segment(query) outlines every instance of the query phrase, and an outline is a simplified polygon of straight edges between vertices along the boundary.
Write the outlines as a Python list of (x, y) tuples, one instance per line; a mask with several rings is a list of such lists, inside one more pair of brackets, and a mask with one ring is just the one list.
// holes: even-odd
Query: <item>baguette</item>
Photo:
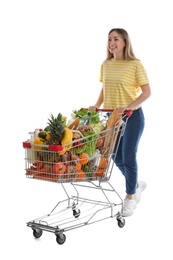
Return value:
[(76, 130), (77, 129), (80, 122), (80, 118), (77, 118), (67, 127), (72, 130)]
[[(122, 117), (122, 114), (118, 113), (117, 109), (114, 109), (112, 113), (108, 119), (107, 122), (105, 130), (106, 130), (110, 129), (109, 131), (105, 132), (105, 137), (104, 144), (101, 150), (101, 153), (105, 156), (107, 156), (113, 150), (115, 143), (119, 130), (120, 125)], [(115, 130), (114, 128), (115, 126)], [(111, 129), (112, 128), (112, 131)]]
[(122, 116), (122, 114), (118, 113), (117, 109), (114, 109), (110, 116), (109, 117), (107, 121), (106, 128), (106, 129), (111, 128), (116, 124), (119, 124), (121, 120)]

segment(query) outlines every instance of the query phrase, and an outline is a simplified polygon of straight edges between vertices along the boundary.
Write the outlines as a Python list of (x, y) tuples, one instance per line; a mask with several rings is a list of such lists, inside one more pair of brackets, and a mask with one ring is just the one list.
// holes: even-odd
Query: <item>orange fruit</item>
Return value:
[(103, 177), (104, 175), (103, 169), (101, 168), (97, 168), (96, 173), (95, 171), (95, 176), (98, 177)]
[(78, 180), (82, 180), (86, 178), (85, 172), (82, 170), (78, 170), (77, 179)]
[(99, 165), (99, 168), (104, 169), (107, 165), (107, 161), (106, 157), (102, 157)]
[(84, 165), (88, 163), (89, 159), (89, 157), (87, 153), (82, 153), (79, 155), (80, 163), (80, 164)]
[(78, 170), (81, 170), (82, 165), (80, 164), (82, 163), (78, 163), (75, 165)]

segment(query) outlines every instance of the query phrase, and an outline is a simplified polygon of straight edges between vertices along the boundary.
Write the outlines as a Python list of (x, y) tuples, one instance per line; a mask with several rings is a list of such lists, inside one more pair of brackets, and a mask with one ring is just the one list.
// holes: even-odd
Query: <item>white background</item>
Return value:
[[(171, 241), (167, 234), (172, 235), (172, 184), (171, 180), (172, 170), (171, 164), (172, 156), (172, 118), (171, 103), (173, 43), (172, 30), (172, 12), (171, 1), (145, 1), (129, 0), (119, 1), (113, 0), (91, 1), (67, 0), (61, 1), (27, 0), (1, 0), (0, 5), (0, 73), (1, 99), (1, 164), (0, 215), (1, 259), (51, 259), (61, 258), (66, 259), (100, 259), (117, 258), (133, 260), (153, 258), (172, 259)], [(34, 239), (31, 228), (26, 227), (26, 222), (49, 212), (64, 195), (59, 185), (26, 179), (24, 173), (24, 150), (21, 143), (28, 138), (28, 132), (45, 126), (50, 113), (56, 115), (60, 112), (69, 117), (72, 110), (90, 106), (95, 103), (101, 88), (99, 81), (100, 66), (106, 55), (107, 34), (113, 27), (120, 27), (126, 29), (129, 33), (136, 56), (140, 59), (147, 71), (152, 91), (152, 96), (143, 106), (146, 119), (146, 128), (140, 143), (138, 158), (139, 162), (139, 177), (147, 182), (148, 186), (133, 216), (126, 219), (126, 225), (122, 230), (118, 227), (115, 219), (109, 219), (105, 221), (66, 233), (67, 241), (61, 246), (56, 243), (54, 235), (46, 231), (39, 240)], [(124, 197), (124, 179), (115, 167), (111, 181), (119, 193)]]

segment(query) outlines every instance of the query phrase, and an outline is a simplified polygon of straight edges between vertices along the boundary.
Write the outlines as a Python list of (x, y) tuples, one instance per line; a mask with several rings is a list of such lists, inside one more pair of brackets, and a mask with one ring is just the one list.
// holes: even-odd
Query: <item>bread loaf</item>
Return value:
[(106, 129), (111, 128), (120, 122), (122, 117), (122, 114), (118, 113), (118, 110), (116, 109), (115, 108), (109, 117), (107, 121), (106, 128)]
[[(113, 152), (113, 150), (118, 133), (122, 117), (122, 114), (118, 113), (117, 109), (115, 109), (109, 117), (106, 124), (106, 129), (104, 129), (109, 131), (105, 132), (105, 136), (104, 145), (101, 150), (101, 153), (105, 155), (103, 156), (106, 156), (111, 153)], [(109, 129), (111, 130), (108, 130)]]
[(77, 129), (80, 122), (80, 118), (76, 118), (68, 127), (69, 129), (76, 130)]

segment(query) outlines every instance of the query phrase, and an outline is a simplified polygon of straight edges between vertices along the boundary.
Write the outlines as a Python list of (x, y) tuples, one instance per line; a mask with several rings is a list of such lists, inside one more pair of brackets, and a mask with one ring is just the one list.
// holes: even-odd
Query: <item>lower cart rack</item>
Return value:
[[(81, 184), (77, 185), (72, 183), (72, 185), (78, 193), (77, 186), (88, 188), (92, 188), (100, 190), (104, 195), (106, 201), (100, 201), (92, 199), (80, 197), (79, 194), (76, 196), (71, 196), (64, 200), (58, 202), (51, 212), (34, 220), (27, 223), (27, 226), (32, 228), (34, 237), (37, 238), (41, 237), (43, 231), (53, 232), (56, 236), (56, 240), (58, 244), (62, 244), (66, 241), (66, 237), (64, 232), (74, 229), (89, 225), (106, 219), (115, 217), (120, 228), (124, 227), (125, 223), (125, 219), (121, 216), (123, 202), (118, 194), (109, 182), (106, 183), (109, 188), (104, 188), (100, 183), (97, 185), (91, 182), (92, 183)], [(120, 199), (119, 203), (114, 203), (110, 202), (107, 194), (105, 194), (111, 192), (116, 193)], [(115, 212), (114, 208), (120, 206), (120, 210)], [(63, 190), (64, 188), (67, 195), (68, 193), (63, 184)]]

